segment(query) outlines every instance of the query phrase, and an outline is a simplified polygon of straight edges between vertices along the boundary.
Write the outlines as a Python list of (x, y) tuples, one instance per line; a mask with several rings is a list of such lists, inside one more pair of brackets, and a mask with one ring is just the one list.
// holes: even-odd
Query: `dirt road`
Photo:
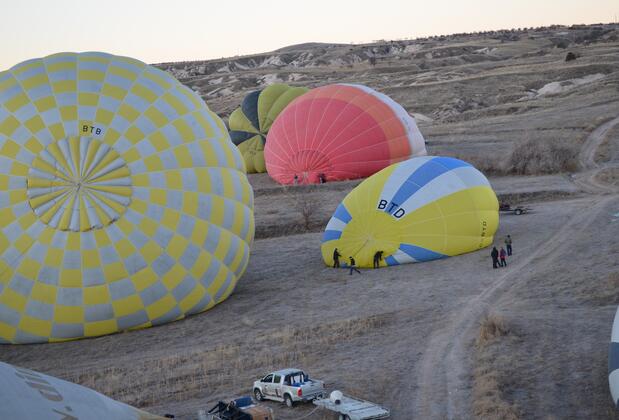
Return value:
[[(597, 181), (595, 177), (600, 170), (617, 164), (613, 163), (598, 166), (594, 158), (597, 149), (610, 129), (619, 123), (619, 116), (601, 125), (592, 132), (583, 144), (580, 154), (580, 162), (585, 171), (574, 177), (574, 182), (592, 196), (588, 211), (574, 214), (568, 222), (550, 238), (496, 279), (493, 284), (471, 299), (458, 311), (451, 316), (451, 322), (433, 334), (423, 354), (417, 384), (417, 397), (411, 410), (417, 417), (428, 418), (447, 418), (452, 419), (472, 417), (471, 373), (472, 347), (479, 321), (504, 292), (515, 284), (548, 265), (556, 257), (561, 254), (562, 246), (574, 242), (578, 235), (587, 231), (600, 212), (611, 202), (616, 200), (617, 188)], [(599, 193), (615, 195), (599, 197)], [(441, 395), (445, 397), (445, 401), (436, 398)]]

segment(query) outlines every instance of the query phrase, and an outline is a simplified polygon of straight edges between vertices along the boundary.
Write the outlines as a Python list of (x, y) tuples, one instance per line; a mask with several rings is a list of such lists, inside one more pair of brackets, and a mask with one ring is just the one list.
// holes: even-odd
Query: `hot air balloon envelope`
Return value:
[(392, 164), (412, 157), (426, 155), (425, 142), (414, 120), (402, 107), (387, 96), (362, 85), (335, 84), (314, 89), (292, 102), (279, 116), (271, 128), (265, 148), (265, 160), (268, 173), (273, 179), (282, 184), (301, 183), (318, 183), (321, 178), (331, 181), (367, 177)]
[(24, 62), (0, 74), (0, 238), (0, 342), (21, 343), (56, 341), (103, 334), (160, 324), (208, 309), (228, 297), (247, 265), (253, 232), (253, 193), (244, 172), (242, 158), (230, 140), (224, 124), (195, 93), (164, 72), (136, 60), (100, 53), (64, 53)]
[(245, 161), (246, 168), (248, 173), (254, 173), (267, 172), (264, 160), (264, 146), (267, 135), (275, 119), (290, 102), (299, 96), (307, 92), (308, 88), (293, 87), (283, 84), (273, 84), (262, 90), (250, 93), (244, 99), (240, 108), (236, 109), (229, 118), (230, 137), (239, 149)]
[(609, 374), (608, 376), (610, 392), (615, 406), (619, 407), (619, 307), (615, 314), (612, 328), (611, 341), (609, 346), (608, 365)]
[(120, 402), (111, 399), (91, 389), (50, 376), (41, 373), (0, 362), (0, 418), (7, 419), (58, 419), (71, 420), (75, 419), (86, 420), (111, 419), (144, 420), (165, 419), (162, 417), (153, 415)]
[(324, 261), (328, 265), (333, 264), (333, 252), (336, 247), (345, 260), (352, 255), (360, 267), (373, 267), (375, 253), (383, 251), (378, 265), (395, 265), (405, 263), (427, 261), (477, 250), (491, 244), (498, 225), (498, 201), (486, 177), (468, 163), (454, 158), (425, 156), (411, 159), (390, 166), (364, 181), (349, 193), (338, 207), (325, 229), (321, 248)]

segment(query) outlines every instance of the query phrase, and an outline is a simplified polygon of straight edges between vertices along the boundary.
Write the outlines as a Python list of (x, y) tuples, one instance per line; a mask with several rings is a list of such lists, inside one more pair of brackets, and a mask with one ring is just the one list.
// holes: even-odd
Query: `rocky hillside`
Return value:
[[(423, 114), (432, 119), (448, 119), (469, 111), (556, 93), (562, 89), (591, 82), (614, 71), (615, 61), (600, 57), (597, 67), (583, 69), (581, 65), (592, 44), (616, 45), (619, 35), (618, 25), (576, 25), (474, 33), (393, 41), (380, 41), (370, 44), (339, 44), (309, 43), (291, 46), (267, 53), (205, 61), (163, 63), (158, 65), (198, 92), (215, 111), (225, 117), (238, 104), (245, 93), (279, 81), (295, 85), (314, 86), (336, 82), (348, 82), (363, 83), (392, 95), (412, 111)], [(563, 61), (570, 50), (579, 58), (546, 74), (543, 78), (533, 77), (517, 86), (488, 86), (481, 92), (474, 83), (466, 83), (474, 89), (459, 88), (445, 94), (424, 96), (430, 85), (479, 77), (480, 72), (498, 72), (510, 68), (517, 69), (524, 65)], [(546, 82), (560, 84), (545, 88)]]

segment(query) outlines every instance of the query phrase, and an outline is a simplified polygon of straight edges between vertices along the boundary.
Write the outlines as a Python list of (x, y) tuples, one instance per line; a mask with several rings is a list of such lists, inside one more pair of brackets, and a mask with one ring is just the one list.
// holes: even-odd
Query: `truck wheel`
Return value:
[(339, 420), (350, 420), (350, 417), (349, 416), (344, 414), (340, 414), (339, 416)]
[(516, 209), (515, 212), (516, 215), (520, 215), (524, 212), (520, 209)]
[(256, 400), (259, 401), (263, 401), (264, 399), (262, 392), (261, 393), (260, 389), (256, 388), (254, 391), (254, 395)]
[(293, 402), (291, 396), (289, 394), (285, 394), (284, 399), (285, 404), (289, 407), (293, 407)]

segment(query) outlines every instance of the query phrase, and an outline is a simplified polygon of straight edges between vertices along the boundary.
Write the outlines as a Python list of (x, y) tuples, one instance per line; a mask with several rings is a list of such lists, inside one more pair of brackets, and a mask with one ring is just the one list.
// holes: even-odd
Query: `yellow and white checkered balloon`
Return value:
[(229, 139), (225, 126), (195, 93), (164, 72), (134, 59), (101, 53), (63, 53), (24, 62), (0, 74), (0, 343), (48, 342), (94, 336), (164, 323), (209, 309), (229, 296), (247, 265), (254, 232), (253, 193), (246, 176), (242, 157)]

